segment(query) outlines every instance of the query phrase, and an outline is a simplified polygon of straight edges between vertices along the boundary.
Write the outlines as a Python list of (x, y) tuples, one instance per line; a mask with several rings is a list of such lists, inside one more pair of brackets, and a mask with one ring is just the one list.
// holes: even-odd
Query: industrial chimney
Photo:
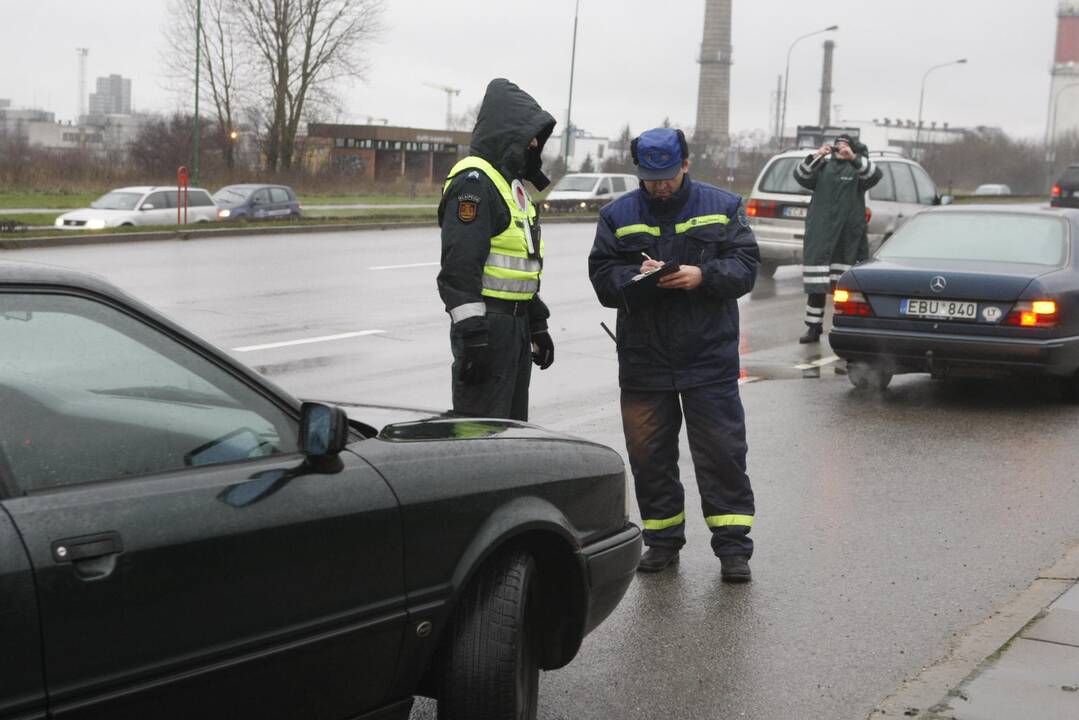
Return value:
[(1055, 145), (1056, 139), (1079, 129), (1079, 92), (1068, 87), (1079, 81), (1079, 2), (1072, 0), (1064, 0), (1058, 4), (1058, 22), (1054, 62), (1051, 72), (1052, 78), (1047, 121), (1047, 144), (1051, 147)]
[(705, 0), (705, 11), (701, 51), (699, 59), (700, 71), (695, 137), (696, 142), (712, 146), (726, 146), (729, 140), (730, 78), (730, 67), (732, 63), (731, 28), (732, 20), (732, 0)]
[(826, 40), (823, 45), (824, 51), (823, 59), (821, 92), (818, 127), (826, 128), (831, 125), (830, 117), (833, 88), (832, 84), (833, 66), (833, 58), (835, 42), (831, 40)]
[(78, 101), (77, 105), (78, 113), (76, 120), (77, 124), (82, 122), (82, 118), (86, 113), (86, 104), (87, 100), (86, 87), (86, 68), (87, 56), (89, 52), (89, 48), (76, 48), (79, 62), (78, 73)]

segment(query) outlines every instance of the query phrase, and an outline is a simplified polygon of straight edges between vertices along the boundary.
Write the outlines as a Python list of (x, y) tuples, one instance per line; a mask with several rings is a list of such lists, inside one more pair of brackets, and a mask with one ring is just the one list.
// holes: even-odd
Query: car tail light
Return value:
[(865, 218), (868, 224), (871, 220), (872, 216), (872, 212), (871, 208), (867, 207), (865, 209)]
[(1058, 309), (1055, 301), (1049, 300), (1036, 300), (1017, 302), (1002, 324), (1024, 327), (1052, 327), (1057, 325), (1059, 321)]
[(1058, 184), (1054, 184), (1051, 190), (1051, 197), (1056, 198), (1061, 197), (1062, 192), (1061, 188)]
[(874, 316), (873, 310), (862, 293), (841, 288), (837, 288), (834, 292), (834, 315), (843, 315), (870, 317)]
[(778, 203), (773, 201), (750, 199), (746, 207), (746, 214), (750, 217), (774, 218), (779, 216), (778, 209)]

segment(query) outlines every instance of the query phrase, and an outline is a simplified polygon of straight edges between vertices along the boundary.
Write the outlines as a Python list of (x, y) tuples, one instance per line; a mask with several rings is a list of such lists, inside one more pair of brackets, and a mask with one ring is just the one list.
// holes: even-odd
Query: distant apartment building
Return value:
[(96, 92), (89, 95), (88, 116), (123, 115), (131, 115), (131, 80), (117, 74), (113, 74), (106, 77), (98, 77), (96, 83)]

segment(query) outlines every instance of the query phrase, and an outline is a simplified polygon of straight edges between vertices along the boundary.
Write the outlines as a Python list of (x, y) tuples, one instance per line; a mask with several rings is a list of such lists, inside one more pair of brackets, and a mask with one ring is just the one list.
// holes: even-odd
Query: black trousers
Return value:
[(476, 385), (466, 385), (460, 381), (460, 366), (464, 350), (464, 340), (451, 328), (450, 339), (453, 356), (452, 379), (453, 411), (457, 414), (476, 417), (504, 418), (528, 421), (528, 398), (531, 373), (531, 338), (528, 315), (522, 310), (517, 315), (493, 311), (488, 307), (487, 317), (489, 350), (489, 375), (485, 381)]
[(749, 536), (755, 510), (753, 493), (746, 470), (746, 451), (744, 413), (736, 380), (682, 391), (657, 392), (623, 390), (621, 394), (622, 418), (638, 504), (643, 520), (645, 545), (680, 547), (685, 544), (684, 489), (679, 477), (679, 435), (684, 415), (692, 459), (706, 523), (712, 531), (711, 546), (716, 555), (752, 555), (753, 543)]

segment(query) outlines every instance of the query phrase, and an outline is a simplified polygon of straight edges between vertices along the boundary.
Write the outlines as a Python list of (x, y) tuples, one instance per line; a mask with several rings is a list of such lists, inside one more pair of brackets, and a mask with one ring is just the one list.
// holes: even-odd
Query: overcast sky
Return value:
[[(970, 64), (936, 70), (927, 83), (924, 118), (959, 126), (995, 125), (1017, 135), (1035, 138), (1044, 133), (1056, 19), (1056, 0), (734, 0), (731, 131), (768, 129), (772, 98), (793, 38), (836, 23), (839, 31), (801, 41), (793, 51), (787, 125), (816, 123), (823, 40), (832, 36), (836, 43), (833, 103), (842, 107), (833, 122), (889, 117), (916, 118), (922, 74), (932, 65), (967, 56)], [(369, 116), (408, 126), (438, 128), (444, 125), (445, 93), (422, 84), (428, 82), (461, 88), (454, 112), (479, 103), (488, 80), (502, 75), (518, 83), (564, 124), (569, 82), (574, 0), (385, 0), (385, 34), (370, 50), (371, 70), (366, 79), (341, 87), (346, 113), (341, 122), (365, 122)], [(143, 111), (171, 111), (182, 102), (168, 89), (159, 55), (165, 26), (165, 0), (1, 0), (0, 97), (10, 99), (15, 107), (38, 107), (54, 111), (59, 119), (73, 119), (77, 111), (77, 47), (89, 47), (88, 88), (92, 91), (95, 77), (116, 73), (132, 79), (133, 105)], [(676, 126), (694, 124), (704, 0), (580, 0), (573, 113), (575, 124), (598, 135), (614, 135), (627, 122), (636, 133), (669, 117)]]

